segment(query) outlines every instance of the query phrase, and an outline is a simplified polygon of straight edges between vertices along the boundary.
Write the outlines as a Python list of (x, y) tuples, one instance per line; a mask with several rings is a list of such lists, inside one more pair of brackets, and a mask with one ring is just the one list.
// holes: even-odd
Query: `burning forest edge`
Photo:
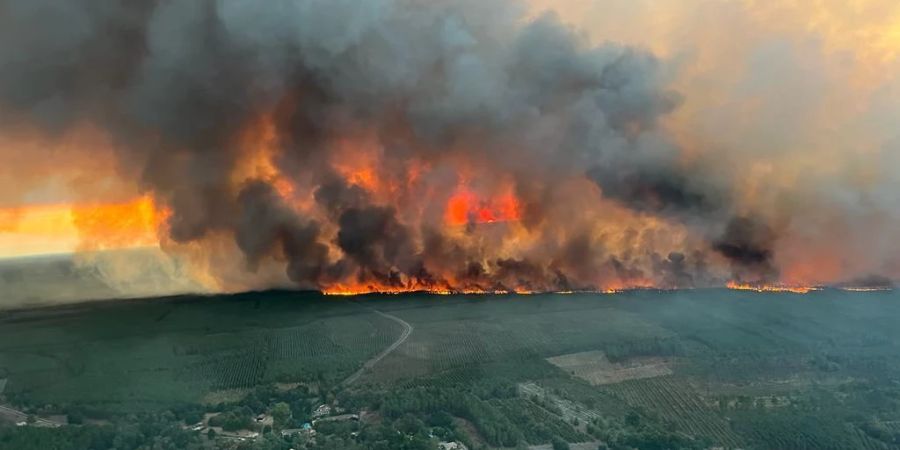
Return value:
[[(88, 200), (68, 205), (0, 208), (0, 229), (52, 234), (57, 221), (78, 232), (78, 253), (155, 245), (169, 258), (169, 270), (204, 292), (229, 292), (284, 287), (347, 295), (370, 292), (488, 293), (613, 292), (630, 289), (679, 289), (723, 286), (748, 290), (805, 292), (822, 285), (875, 290), (891, 282), (847, 282), (854, 279), (898, 280), (900, 264), (879, 242), (893, 222), (876, 217), (892, 209), (873, 194), (859, 193), (869, 201), (847, 202), (829, 186), (773, 186), (738, 163), (718, 164), (726, 152), (682, 139), (670, 120), (689, 99), (672, 84), (672, 63), (644, 48), (609, 42), (594, 44), (554, 14), (530, 16), (514, 1), (417, 2), (409, 0), (301, 1), (278, 8), (254, 8), (242, 2), (179, 2), (110, 6), (76, 3), (50, 6), (15, 0), (0, 10), (0, 41), (13, 43), (0, 84), (0, 135), (15, 153), (62, 148), (96, 162), (126, 186), (115, 201)], [(877, 229), (836, 242), (831, 237), (866, 228), (842, 220), (850, 203), (874, 206), (864, 214)], [(106, 266), (99, 270), (112, 279), (122, 271)], [(66, 51), (80, 58), (56, 58)], [(83, 26), (71, 27), (73, 13)]]
[[(327, 296), (357, 296), (375, 294), (389, 295), (424, 294), (441, 296), (448, 295), (483, 295), (487, 296), (496, 295), (533, 295), (552, 294), (561, 295), (594, 294), (600, 295), (625, 293), (635, 291), (644, 291), (657, 292), (694, 290), (695, 288), (671, 288), (639, 287), (602, 290), (536, 291), (496, 290), (477, 291), (473, 290), (466, 291), (411, 289), (398, 288), (386, 290), (376, 287), (364, 287), (360, 290), (354, 290), (339, 287), (335, 289), (320, 291), (320, 293)], [(752, 284), (729, 282), (725, 287), (730, 290), (745, 291), (760, 293), (781, 293), (804, 294), (831, 289), (840, 291), (853, 292), (881, 292), (892, 291), (896, 288), (892, 285), (868, 286), (795, 286), (772, 284)], [(699, 289), (715, 289), (713, 288), (696, 288)]]

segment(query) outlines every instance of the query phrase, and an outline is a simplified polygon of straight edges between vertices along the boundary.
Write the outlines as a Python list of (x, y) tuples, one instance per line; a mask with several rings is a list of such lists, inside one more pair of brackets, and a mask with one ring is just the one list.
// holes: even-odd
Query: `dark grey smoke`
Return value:
[(246, 185), (238, 195), (238, 204), (241, 214), (235, 225), (235, 236), (237, 244), (246, 257), (251, 269), (255, 269), (261, 259), (279, 250), (288, 260), (287, 273), (291, 279), (307, 287), (317, 287), (322, 273), (327, 263), (327, 247), (316, 241), (319, 237), (319, 225), (313, 221), (305, 221), (284, 205), (281, 199), (270, 185), (261, 181), (253, 181)]
[[(373, 269), (410, 266), (404, 263), (404, 259), (416, 254), (415, 248), (411, 244), (408, 230), (396, 220), (394, 210), (389, 207), (370, 206), (363, 208), (351, 208), (343, 212), (338, 220), (339, 230), (337, 237), (337, 243), (343, 252), (362, 267)], [(376, 272), (380, 277), (385, 274)]]
[(773, 249), (776, 236), (773, 230), (766, 224), (749, 217), (735, 217), (729, 221), (722, 235), (712, 243), (714, 248), (731, 262), (739, 280), (756, 282), (774, 280), (778, 275), (778, 270), (772, 265)]
[[(123, 174), (133, 177), (173, 210), (169, 225), (174, 241), (194, 241), (219, 231), (233, 234), (251, 269), (268, 256), (286, 257), (289, 276), (305, 286), (321, 287), (343, 279), (373, 279), (392, 284), (445, 283), (440, 274), (455, 274), (459, 286), (579, 289), (598, 269), (627, 281), (651, 275), (628, 262), (631, 256), (606, 254), (601, 243), (587, 242), (580, 232), (568, 232), (571, 242), (538, 250), (532, 258), (513, 259), (463, 247), (442, 236), (435, 223), (408, 223), (404, 211), (375, 203), (364, 190), (335, 176), (330, 160), (333, 139), (360, 129), (374, 130), (384, 149), (383, 176), (396, 175), (410, 157), (437, 161), (447, 154), (463, 154), (513, 176), (525, 208), (523, 223), (533, 229), (544, 222), (558, 180), (588, 176), (609, 197), (636, 211), (666, 215), (708, 234), (730, 217), (727, 191), (697, 169), (678, 164), (679, 150), (658, 126), (659, 119), (679, 105), (680, 97), (667, 89), (663, 64), (647, 52), (611, 44), (593, 48), (551, 15), (524, 24), (520, 3), (512, 0), (419, 1), (411, 0), (274, 0), (265, 2), (189, 0), (174, 1), (8, 0), (0, 2), (0, 118), (9, 123), (24, 121), (57, 132), (87, 122), (109, 131), (120, 149)], [(262, 112), (275, 114), (280, 167), (296, 184), (314, 187), (314, 199), (330, 223), (299, 215), (263, 179), (236, 186), (231, 177), (241, 158), (240, 135)], [(739, 269), (771, 273), (771, 232), (763, 225), (735, 218), (713, 246)], [(695, 285), (701, 278), (691, 271), (703, 265), (703, 255), (673, 253), (657, 261), (655, 271), (675, 286)], [(335, 261), (330, 260), (327, 244), (336, 244), (343, 254)], [(338, 229), (332, 239), (322, 231), (330, 226)]]
[(340, 217), (343, 212), (350, 208), (359, 208), (365, 205), (369, 202), (368, 196), (365, 190), (356, 185), (349, 185), (342, 179), (334, 175), (329, 175), (316, 190), (314, 196), (316, 202), (334, 218)]
[(654, 269), (664, 282), (665, 285), (671, 287), (690, 287), (695, 285), (692, 268), (688, 266), (686, 258), (684, 254), (677, 252), (671, 252), (665, 259), (658, 257), (654, 258)]
[(638, 210), (668, 214), (706, 216), (722, 212), (728, 205), (722, 194), (703, 186), (692, 185), (690, 178), (671, 167), (662, 167), (652, 170), (641, 168), (634, 172), (621, 172), (621, 168), (610, 168), (596, 167), (588, 170), (588, 175), (602, 188), (605, 195), (619, 200)]

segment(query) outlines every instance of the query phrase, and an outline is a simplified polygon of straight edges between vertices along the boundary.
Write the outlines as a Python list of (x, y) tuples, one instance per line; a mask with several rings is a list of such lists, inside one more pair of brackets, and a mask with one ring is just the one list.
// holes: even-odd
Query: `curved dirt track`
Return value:
[(403, 327), (403, 331), (399, 337), (392, 344), (369, 360), (358, 370), (345, 379), (341, 385), (347, 386), (353, 383), (366, 371), (372, 368), (381, 360), (405, 342), (414, 329), (412, 325), (398, 317), (373, 309), (374, 312), (382, 316), (398, 323)]

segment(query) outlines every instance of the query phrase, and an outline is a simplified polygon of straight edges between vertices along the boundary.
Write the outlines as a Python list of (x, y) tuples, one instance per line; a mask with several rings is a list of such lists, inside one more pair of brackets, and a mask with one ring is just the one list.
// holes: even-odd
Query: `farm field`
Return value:
[[(361, 412), (383, 424), (418, 420), (433, 433), (439, 428), (473, 447), (507, 448), (524, 445), (542, 449), (554, 441), (611, 448), (900, 449), (900, 296), (892, 292), (854, 293), (828, 290), (806, 294), (698, 290), (669, 292), (637, 291), (614, 294), (503, 296), (432, 296), (428, 295), (327, 297), (314, 293), (266, 292), (206, 297), (183, 296), (148, 300), (119, 301), (0, 313), (0, 381), (6, 380), (1, 403), (44, 414), (72, 407), (100, 417), (195, 408), (214, 414), (241, 406), (264, 415), (271, 407), (258, 392), (301, 392), (294, 418), (309, 417), (317, 405), (330, 405), (335, 412)], [(363, 421), (351, 430), (333, 426), (321, 430), (342, 439), (373, 425)]]
[(558, 356), (547, 359), (550, 363), (571, 374), (593, 385), (620, 383), (629, 380), (671, 375), (672, 371), (670, 367), (672, 363), (670, 359), (652, 356), (628, 358), (624, 363), (612, 363), (603, 352), (595, 351), (584, 352)]
[(308, 300), (306, 294), (269, 292), (212, 298), (177, 297), (157, 300), (102, 303), (53, 309), (12, 312), (0, 315), (0, 369), (7, 374), (6, 397), (26, 399), (30, 402), (73, 402), (120, 411), (160, 408), (172, 403), (198, 400), (213, 391), (250, 388), (264, 383), (319, 380), (336, 381), (353, 371), (369, 357), (391, 343), (402, 330), (399, 325), (351, 302)]

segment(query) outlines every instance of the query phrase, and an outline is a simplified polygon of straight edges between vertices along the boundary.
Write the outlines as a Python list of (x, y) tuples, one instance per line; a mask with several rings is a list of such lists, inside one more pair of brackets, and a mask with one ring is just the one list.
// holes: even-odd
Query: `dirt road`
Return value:
[(382, 316), (398, 323), (403, 327), (403, 331), (396, 341), (381, 352), (369, 360), (357, 371), (343, 381), (341, 385), (348, 386), (355, 382), (361, 375), (372, 368), (382, 359), (392, 352), (401, 345), (402, 345), (412, 332), (414, 328), (412, 325), (398, 317), (373, 309), (374, 312)]
[[(14, 409), (6, 406), (0, 405), (0, 419), (4, 419), (14, 423), (25, 422), (28, 416), (25, 412)], [(63, 424), (40, 418), (36, 418), (35, 425), (47, 427), (58, 427)]]

